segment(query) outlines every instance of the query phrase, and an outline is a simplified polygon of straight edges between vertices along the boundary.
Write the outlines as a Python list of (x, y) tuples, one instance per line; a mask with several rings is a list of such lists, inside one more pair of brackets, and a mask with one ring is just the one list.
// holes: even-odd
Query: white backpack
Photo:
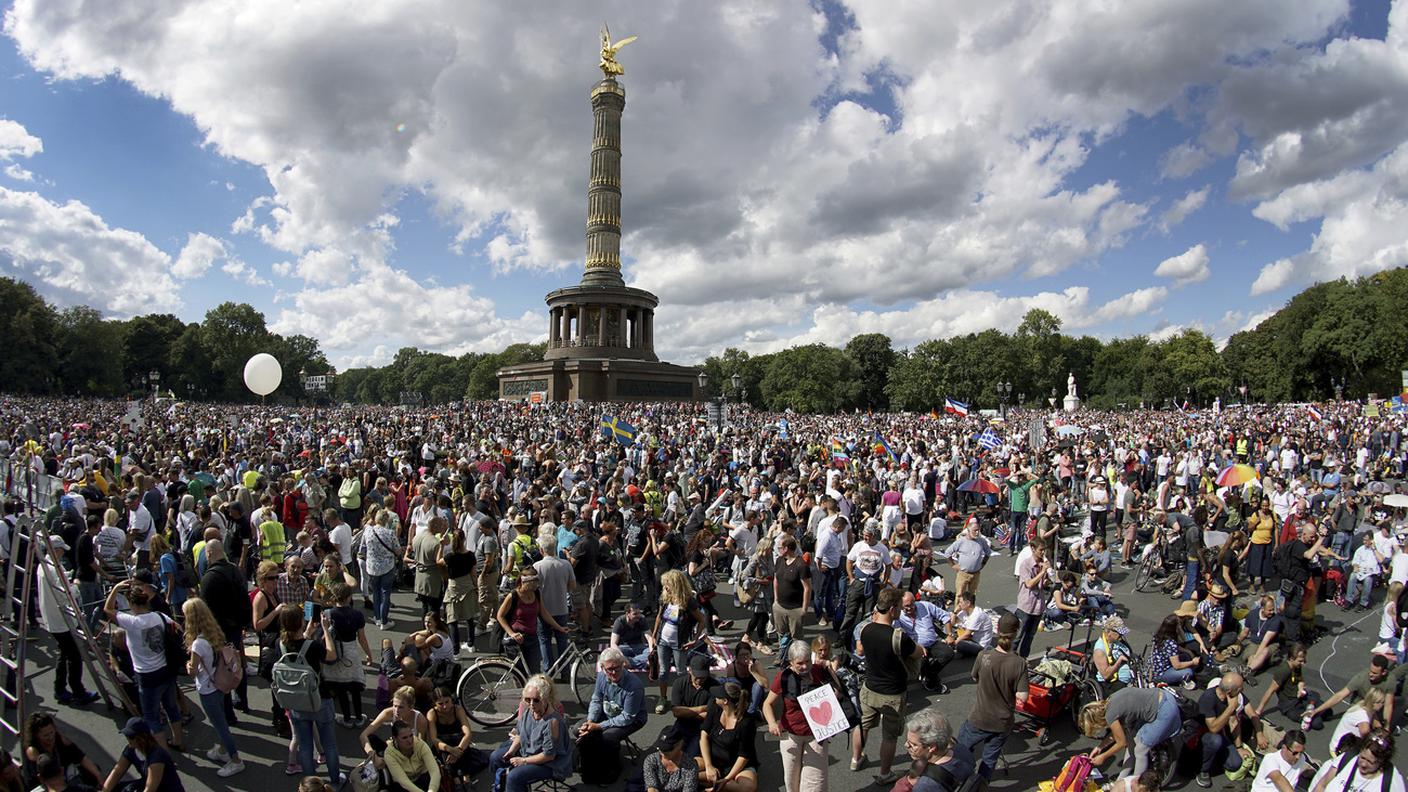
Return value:
[(306, 639), (303, 646), (297, 654), (291, 653), (284, 653), (273, 666), (271, 685), (276, 702), (281, 706), (294, 712), (311, 713), (319, 711), (322, 707), (322, 698), (319, 691), (319, 675), (304, 658), (312, 639)]

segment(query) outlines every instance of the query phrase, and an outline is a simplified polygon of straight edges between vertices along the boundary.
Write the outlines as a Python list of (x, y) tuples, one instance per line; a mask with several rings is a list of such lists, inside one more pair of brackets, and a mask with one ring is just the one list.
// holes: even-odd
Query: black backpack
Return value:
[(987, 789), (987, 780), (975, 769), (961, 780), (957, 779), (945, 768), (941, 765), (928, 765), (922, 774), (939, 784), (945, 792), (982, 792)]

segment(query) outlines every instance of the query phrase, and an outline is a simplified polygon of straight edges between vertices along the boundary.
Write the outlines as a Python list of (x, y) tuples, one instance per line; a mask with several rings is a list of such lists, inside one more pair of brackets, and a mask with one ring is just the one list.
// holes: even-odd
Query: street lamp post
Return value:
[(996, 386), (998, 396), (1000, 403), (1000, 415), (1005, 421), (1007, 410), (1007, 404), (1012, 394), (1013, 388), (1011, 381), (999, 381)]
[(1024, 407), (1026, 394), (1022, 391), (1018, 396), (1018, 402), (1020, 407)]
[(1191, 386), (1185, 386), (1185, 406), (1188, 406), (1192, 404), (1191, 399)]
[[(724, 414), (727, 403), (727, 390), (721, 387), (719, 395), (710, 400), (715, 404), (716, 409), (715, 424), (716, 434), (721, 435), (724, 423)], [(741, 377), (735, 373), (729, 380), (736, 400), (741, 402)], [(701, 396), (708, 383), (707, 374), (701, 370), (697, 378)]]
[(1241, 400), (1244, 408), (1247, 404), (1248, 387), (1245, 383), (1240, 385), (1238, 389), (1241, 396)]
[(1332, 383), (1334, 387), (1336, 401), (1343, 401), (1343, 392), (1345, 385), (1345, 380), (1342, 375), (1337, 379), (1332, 378)]
[(1051, 407), (1054, 408), (1056, 404), (1057, 396), (1057, 390), (1054, 386), (1051, 390), (1049, 400), (1048, 400)]
[(155, 400), (159, 398), (159, 391), (160, 371), (153, 369), (148, 372), (147, 379), (153, 390), (153, 399)]

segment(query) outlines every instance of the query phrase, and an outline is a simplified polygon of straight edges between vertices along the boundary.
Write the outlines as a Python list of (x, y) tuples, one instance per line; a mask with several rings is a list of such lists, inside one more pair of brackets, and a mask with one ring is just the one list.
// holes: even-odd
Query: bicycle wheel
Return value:
[(1152, 553), (1141, 559), (1135, 573), (1134, 586), (1136, 591), (1143, 592), (1153, 579), (1154, 571), (1157, 566), (1157, 555)]
[(588, 706), (594, 692), (596, 679), (594, 662), (584, 659), (574, 660), (570, 668), (569, 684), (579, 705), (584, 707)]
[(471, 665), (461, 676), (457, 684), (457, 698), (471, 720), (484, 727), (495, 727), (507, 725), (513, 721), (520, 701), (525, 678), (515, 664), (505, 658), (486, 658)]

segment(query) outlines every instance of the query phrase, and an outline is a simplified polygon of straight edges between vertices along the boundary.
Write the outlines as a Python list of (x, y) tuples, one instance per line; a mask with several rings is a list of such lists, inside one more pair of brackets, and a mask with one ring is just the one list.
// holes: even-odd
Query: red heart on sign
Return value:
[(823, 726), (828, 724), (832, 721), (833, 714), (831, 706), (828, 701), (822, 701), (816, 706), (809, 709), (808, 713), (816, 723)]

